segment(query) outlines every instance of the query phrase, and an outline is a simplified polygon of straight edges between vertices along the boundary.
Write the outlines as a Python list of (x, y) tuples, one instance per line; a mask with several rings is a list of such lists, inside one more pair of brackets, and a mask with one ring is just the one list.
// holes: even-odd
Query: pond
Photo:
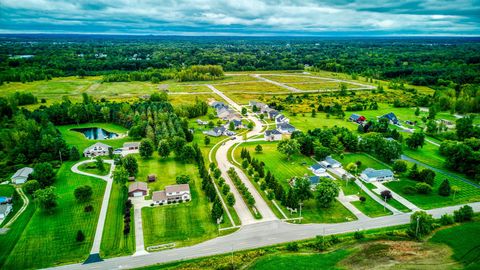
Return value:
[(85, 135), (86, 138), (93, 140), (98, 140), (113, 139), (118, 137), (119, 135), (116, 133), (110, 132), (101, 128), (95, 127), (91, 127), (93, 128), (77, 128), (71, 129), (72, 131), (79, 132)]

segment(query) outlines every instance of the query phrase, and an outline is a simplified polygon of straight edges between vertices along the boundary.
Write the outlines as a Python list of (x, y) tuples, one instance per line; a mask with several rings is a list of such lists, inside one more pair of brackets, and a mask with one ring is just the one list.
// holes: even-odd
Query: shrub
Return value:
[(87, 205), (86, 207), (85, 205), (84, 212), (92, 212), (94, 208), (93, 207), (92, 205)]
[(438, 194), (442, 196), (449, 196), (451, 192), (451, 187), (449, 182), (448, 179), (445, 179), (441, 184), (438, 191)]
[(402, 173), (406, 171), (407, 169), (407, 165), (406, 161), (402, 160), (396, 160), (393, 165), (393, 170), (398, 173)]
[(187, 175), (180, 175), (176, 177), (176, 183), (179, 184), (188, 184), (190, 181), (190, 177)]
[(450, 225), (454, 223), (455, 221), (453, 216), (448, 214), (443, 214), (445, 215), (442, 215), (440, 219), (440, 223), (443, 225)]
[(288, 243), (286, 247), (287, 250), (290, 251), (295, 252), (299, 250), (298, 244), (295, 242), (291, 243)]
[(363, 239), (365, 237), (363, 232), (361, 231), (356, 231), (354, 234), (354, 238), (358, 240)]
[(341, 242), (340, 238), (339, 238), (335, 235), (331, 235), (330, 240), (331, 243), (333, 244), (337, 244)]
[(458, 210), (454, 211), (454, 218), (456, 222), (461, 222), (468, 221), (472, 220), (474, 213), (472, 207), (468, 206), (470, 205), (465, 205)]
[(429, 184), (422, 182), (421, 183), (417, 183), (415, 186), (417, 193), (422, 194), (428, 194), (432, 191), (432, 187)]
[(366, 197), (362, 196), (360, 196), (359, 199), (363, 204), (366, 200)]
[(85, 236), (82, 230), (78, 230), (77, 232), (76, 239), (77, 242), (83, 242), (85, 240)]

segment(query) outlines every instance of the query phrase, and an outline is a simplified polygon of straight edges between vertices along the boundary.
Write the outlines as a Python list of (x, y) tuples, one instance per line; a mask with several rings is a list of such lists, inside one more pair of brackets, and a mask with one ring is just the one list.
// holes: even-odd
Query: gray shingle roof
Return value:
[(12, 175), (12, 179), (15, 178), (20, 177), (24, 177), (26, 178), (33, 172), (33, 168), (28, 167), (24, 167), (24, 168), (17, 170), (13, 176)]
[(273, 130), (266, 130), (265, 133), (266, 136), (275, 135), (281, 135), (282, 133), (275, 129)]
[(369, 178), (373, 178), (384, 177), (382, 178), (389, 177), (393, 177), (394, 175), (392, 171), (387, 169), (376, 170), (371, 168), (367, 168), (361, 173), (364, 174)]

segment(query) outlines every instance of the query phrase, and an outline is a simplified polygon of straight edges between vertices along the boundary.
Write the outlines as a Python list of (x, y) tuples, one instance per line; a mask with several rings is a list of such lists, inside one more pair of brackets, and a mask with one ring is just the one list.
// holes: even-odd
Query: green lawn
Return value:
[[(57, 179), (55, 185), (57, 193), (59, 197), (58, 202), (59, 206), (55, 213), (51, 215), (46, 214), (40, 210), (30, 212), (31, 218), (6, 260), (3, 266), (6, 269), (20, 269), (39, 268), (68, 263), (81, 262), (87, 258), (92, 244), (105, 187), (105, 182), (101, 180), (94, 178), (76, 174), (71, 171), (72, 162), (65, 162), (57, 174)], [(74, 189), (81, 185), (88, 185), (92, 186), (94, 192), (92, 201), (90, 202), (81, 204), (76, 201), (73, 194)], [(78, 230), (82, 230), (85, 235), (85, 241), (81, 243), (75, 241), (76, 234)], [(84, 213), (84, 207), (89, 204), (93, 205), (94, 210), (89, 213)], [(26, 218), (23, 214), (21, 219)]]
[(388, 169), (389, 167), (384, 164), (385, 163), (380, 162), (368, 155), (364, 153), (346, 153), (344, 154), (343, 155), (343, 159), (342, 157), (338, 155), (334, 155), (334, 158), (341, 162), (344, 167), (345, 167), (350, 163), (355, 163), (360, 160), (361, 164), (358, 168), (358, 173), (360, 173), (367, 168), (380, 169)]
[(135, 250), (135, 234), (133, 218), (133, 208), (131, 212), (130, 232), (127, 237), (123, 234), (124, 222), (124, 204), (125, 200), (128, 196), (127, 189), (123, 190), (121, 185), (114, 183), (113, 185), (107, 212), (107, 217), (105, 223), (105, 228), (109, 228), (103, 231), (101, 247), (100, 251), (102, 257), (114, 257), (132, 254)]
[(359, 210), (366, 215), (370, 217), (376, 217), (388, 215), (393, 214), (387, 209), (385, 210), (383, 206), (373, 199), (362, 190), (355, 182), (351, 181), (348, 183), (344, 180), (337, 180), (337, 183), (339, 183), (345, 195), (355, 195), (362, 196), (366, 198), (366, 202), (355, 201), (351, 203)]
[(444, 229), (437, 232), (429, 241), (432, 243), (440, 243), (448, 245), (453, 251), (453, 258), (463, 264), (466, 269), (480, 269), (480, 247), (479, 243), (480, 235), (480, 222), (478, 221), (461, 224), (460, 225)]
[(262, 257), (256, 261), (249, 267), (247, 269), (265, 270), (292, 269), (344, 269), (341, 267), (336, 266), (340, 261), (348, 256), (353, 251), (344, 249), (340, 249), (332, 252), (319, 254), (315, 253), (288, 253), (276, 254)]
[(0, 196), (11, 197), (12, 197), (15, 190), (15, 188), (11, 185), (0, 185)]
[(358, 125), (349, 121), (343, 120), (333, 116), (327, 117), (327, 113), (317, 113), (316, 117), (311, 117), (311, 113), (306, 113), (305, 116), (299, 113), (294, 117), (293, 114), (287, 112), (283, 112), (290, 120), (290, 122), (295, 128), (300, 130), (306, 132), (315, 128), (334, 127), (334, 126), (345, 127), (351, 130), (357, 130)]
[(190, 183), (192, 201), (178, 204), (143, 208), (142, 213), (143, 227), (145, 243), (146, 247), (154, 245), (176, 242), (176, 247), (190, 245), (215, 237), (218, 233), (216, 224), (211, 220), (210, 213), (210, 204), (208, 200), (201, 189), (201, 180), (195, 172)]
[(89, 146), (97, 142), (101, 142), (109, 145), (113, 147), (114, 149), (122, 147), (124, 142), (132, 141), (132, 139), (128, 137), (118, 139), (96, 140), (92, 140), (88, 139), (81, 133), (76, 131), (72, 131), (71, 129), (78, 128), (84, 128), (97, 127), (102, 128), (110, 132), (113, 132), (119, 134), (126, 134), (127, 130), (119, 125), (108, 123), (84, 123), (86, 124), (74, 125), (69, 125), (57, 126), (58, 130), (61, 132), (62, 136), (68, 145), (72, 146), (76, 146), (82, 155), (83, 150)]
[(104, 171), (100, 171), (96, 166), (96, 162), (89, 162), (91, 163), (87, 163), (81, 164), (78, 168), (79, 170), (88, 173), (95, 174), (100, 176), (104, 176), (109, 174), (111, 165), (110, 163), (103, 162), (103, 163), (105, 167)]

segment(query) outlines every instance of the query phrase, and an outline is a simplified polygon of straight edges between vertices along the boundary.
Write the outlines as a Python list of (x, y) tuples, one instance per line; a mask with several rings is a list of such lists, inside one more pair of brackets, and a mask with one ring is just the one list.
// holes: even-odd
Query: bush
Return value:
[(364, 203), (366, 201), (366, 197), (362, 196), (359, 197), (360, 202)]
[(361, 231), (356, 231), (354, 234), (354, 238), (358, 240), (363, 239), (365, 237), (363, 232)]
[(449, 182), (448, 179), (445, 179), (441, 184), (438, 191), (438, 194), (445, 197), (450, 195), (451, 191), (451, 187)]
[(417, 183), (415, 186), (417, 193), (422, 194), (428, 194), (432, 191), (432, 187), (429, 184), (422, 182), (421, 183)]
[(23, 186), (23, 190), (26, 194), (31, 195), (36, 191), (40, 189), (40, 185), (38, 181), (36, 180), (28, 180)]
[(299, 249), (298, 244), (295, 242), (291, 243), (288, 243), (286, 247), (286, 248), (288, 251), (297, 252)]
[(406, 171), (407, 169), (407, 162), (403, 160), (396, 160), (393, 165), (393, 170), (398, 173), (402, 173)]
[(85, 240), (85, 236), (83, 232), (84, 231), (79, 230), (77, 231), (76, 240), (78, 242), (83, 242)]
[(443, 214), (445, 215), (442, 215), (440, 219), (440, 223), (443, 225), (450, 225), (454, 223), (455, 221), (453, 216), (448, 214)]
[(84, 212), (92, 212), (94, 208), (93, 207), (92, 205), (87, 205), (86, 207), (85, 205)]
[(176, 177), (176, 183), (179, 184), (188, 184), (190, 181), (190, 177), (187, 175), (180, 175)]
[(337, 244), (341, 242), (340, 238), (339, 238), (335, 235), (331, 235), (330, 240), (331, 243), (333, 244)]
[(474, 213), (472, 207), (468, 206), (470, 205), (465, 205), (458, 210), (454, 211), (454, 218), (456, 222), (461, 222), (468, 221), (472, 220)]
[(389, 190), (384, 190), (380, 193), (381, 197), (385, 200), (388, 200), (392, 198), (393, 197), (391, 191)]
[(417, 191), (415, 187), (413, 186), (406, 186), (403, 188), (403, 192), (408, 195), (415, 194)]

